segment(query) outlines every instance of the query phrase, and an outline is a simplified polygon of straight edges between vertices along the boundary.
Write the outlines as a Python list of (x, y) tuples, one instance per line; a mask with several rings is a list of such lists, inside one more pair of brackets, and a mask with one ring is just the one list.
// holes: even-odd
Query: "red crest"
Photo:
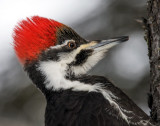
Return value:
[(51, 19), (49, 19), (37, 16), (34, 16), (21, 21), (18, 26), (15, 27), (13, 36), (14, 42), (14, 48), (17, 55), (21, 63), (23, 64), (26, 62), (24, 61), (29, 61), (36, 60), (41, 52), (46, 49), (50, 47), (55, 45), (57, 41), (56, 38), (57, 29), (63, 27), (64, 25), (58, 22)]

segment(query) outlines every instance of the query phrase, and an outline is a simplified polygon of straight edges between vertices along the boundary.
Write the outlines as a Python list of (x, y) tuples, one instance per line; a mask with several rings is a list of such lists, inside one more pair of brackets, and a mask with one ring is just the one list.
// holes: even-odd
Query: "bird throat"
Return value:
[[(95, 90), (99, 88), (100, 87), (93, 85), (89, 84), (80, 82), (80, 81), (72, 79), (72, 77), (66, 77), (66, 74), (67, 72), (65, 68), (66, 68), (65, 64), (61, 64), (54, 62), (50, 61), (52, 62), (44, 62), (40, 63), (38, 70), (44, 75), (46, 80), (45, 80), (44, 84), (47, 89), (51, 89), (55, 91), (62, 90), (72, 89), (74, 91), (89, 91), (87, 92), (93, 91), (97, 91)], [(71, 74), (70, 76), (72, 76)]]

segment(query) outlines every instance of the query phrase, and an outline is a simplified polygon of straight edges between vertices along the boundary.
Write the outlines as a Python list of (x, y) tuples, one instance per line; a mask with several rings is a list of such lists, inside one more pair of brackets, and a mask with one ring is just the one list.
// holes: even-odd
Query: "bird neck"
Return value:
[(25, 67), (25, 72), (26, 70), (30, 78), (33, 82), (45, 95), (46, 96), (52, 94), (52, 92), (59, 92), (65, 90), (71, 90), (75, 92), (79, 92), (83, 91), (84, 92), (96, 92), (102, 90), (106, 85), (110, 83), (106, 78), (100, 76), (96, 76), (84, 74), (78, 75), (70, 74), (66, 74), (64, 73), (68, 73), (60, 67), (62, 66), (53, 65), (52, 63), (49, 67), (49, 63), (47, 66), (43, 66), (43, 67), (38, 63), (34, 63)]
[(81, 81), (82, 78), (85, 78), (89, 75), (83, 74), (75, 75), (74, 72), (72, 72), (70, 68), (69, 70), (66, 63), (65, 63), (49, 62), (44, 62), (40, 63), (37, 69), (42, 75), (45, 80), (43, 84), (44, 86), (45, 84), (46, 89), (55, 91), (64, 90), (72, 89), (74, 91), (85, 91), (89, 92), (92, 91), (96, 91), (99, 87), (100, 89), (100, 85), (96, 85), (92, 84), (89, 82)]
[(31, 64), (26, 64), (28, 65), (24, 66), (24, 70), (28, 73), (29, 77), (36, 86), (45, 94), (51, 90), (53, 91), (57, 91), (63, 89), (68, 89), (73, 87), (73, 83), (74, 84), (78, 87), (76, 88), (80, 87), (80, 82), (76, 81), (75, 80), (73, 77), (69, 77), (64, 74), (65, 72), (66, 74), (65, 70), (62, 69), (61, 66), (59, 66), (52, 64), (49, 66), (43, 66), (42, 68), (38, 62), (34, 62)]

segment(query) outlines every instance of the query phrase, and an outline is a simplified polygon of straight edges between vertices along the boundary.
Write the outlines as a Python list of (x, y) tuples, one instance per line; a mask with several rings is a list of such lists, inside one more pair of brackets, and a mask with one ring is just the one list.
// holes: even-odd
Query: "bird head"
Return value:
[(124, 37), (126, 36), (106, 40), (96, 41), (92, 41), (86, 40), (81, 37), (73, 30), (69, 27), (63, 24), (53, 20), (37, 16), (32, 17), (22, 21), (15, 27), (13, 36), (14, 40), (14, 48), (17, 56), (19, 60), (24, 67), (27, 72), (34, 83), (41, 83), (36, 79), (42, 80), (43, 77), (43, 83), (51, 82), (56, 84), (52, 84), (52, 86), (48, 84), (46, 87), (48, 88), (52, 88), (56, 89), (57, 85), (62, 83), (62, 78), (70, 78), (73, 76), (80, 76), (84, 74), (93, 67), (96, 63), (102, 59), (107, 51), (114, 46), (120, 43), (128, 40), (128, 37)]

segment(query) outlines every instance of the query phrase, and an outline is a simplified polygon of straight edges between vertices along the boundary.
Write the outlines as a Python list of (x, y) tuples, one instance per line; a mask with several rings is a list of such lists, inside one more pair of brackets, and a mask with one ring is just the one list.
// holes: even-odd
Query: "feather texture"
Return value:
[(64, 25), (58, 22), (51, 19), (49, 19), (37, 16), (33, 16), (33, 17), (27, 19), (20, 22), (18, 26), (15, 27), (13, 36), (14, 40), (14, 48), (17, 55), (21, 63), (23, 64), (27, 61), (29, 61), (36, 60), (41, 52), (47, 48), (51, 47), (49, 46), (54, 46), (57, 42), (56, 35), (57, 29), (63, 27)]

